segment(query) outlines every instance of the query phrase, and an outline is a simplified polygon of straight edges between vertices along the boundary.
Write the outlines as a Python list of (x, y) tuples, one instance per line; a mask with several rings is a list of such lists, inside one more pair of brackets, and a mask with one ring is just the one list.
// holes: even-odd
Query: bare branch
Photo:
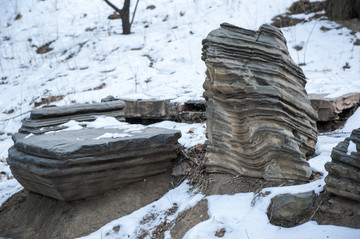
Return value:
[(104, 0), (105, 2), (117, 12), (121, 14), (122, 13), (122, 9), (117, 8), (116, 6), (109, 1), (108, 0)]
[(139, 1), (140, 0), (137, 0), (134, 11), (130, 25), (130, 27), (133, 23), (135, 15)]

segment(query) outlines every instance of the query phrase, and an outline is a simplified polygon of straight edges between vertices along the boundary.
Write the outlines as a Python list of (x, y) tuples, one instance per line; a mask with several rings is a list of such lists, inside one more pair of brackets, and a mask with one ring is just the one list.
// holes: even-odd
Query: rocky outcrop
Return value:
[(7, 160), (14, 176), (26, 189), (54, 198), (67, 201), (88, 197), (108, 190), (118, 188), (143, 179), (149, 176), (166, 172), (170, 168), (171, 160), (177, 157), (177, 151), (180, 146), (176, 140), (182, 135), (179, 131), (157, 128), (144, 128), (146, 129), (133, 131), (117, 129), (86, 129), (71, 131), (54, 132), (49, 134), (35, 135), (31, 136), (20, 133), (13, 135), (14, 146), (9, 149), (9, 156)]
[(338, 196), (344, 197), (353, 200), (360, 201), (360, 134), (360, 129), (357, 129), (352, 132), (351, 136), (347, 138), (342, 142), (340, 142), (337, 146), (333, 148), (331, 156), (332, 157), (332, 161), (325, 164), (325, 168), (329, 173), (325, 179), (326, 184), (324, 188), (325, 190)]
[(59, 126), (71, 120), (82, 121), (94, 121), (98, 115), (104, 115), (114, 117), (120, 121), (125, 121), (124, 115), (125, 102), (121, 101), (112, 101), (110, 102), (106, 102), (90, 104), (78, 104), (67, 106), (50, 106), (36, 109), (31, 112), (30, 119), (27, 119), (19, 130), (19, 132), (24, 133), (28, 133), (39, 134), (44, 133), (49, 131), (53, 131), (60, 130), (66, 128), (66, 126)]
[(360, 93), (353, 93), (351, 94), (347, 94), (340, 97), (332, 98), (327, 98), (326, 95), (321, 95), (317, 94), (309, 95), (312, 106), (318, 114), (317, 129), (318, 127), (319, 132), (329, 132), (333, 131), (342, 127), (346, 121), (355, 111), (359, 107), (360, 103)]
[(316, 122), (317, 116), (311, 105), (304, 87), (306, 83), (305, 77), (301, 69), (291, 59), (288, 52), (285, 38), (280, 30), (269, 25), (262, 25), (257, 32), (244, 29), (227, 24), (222, 24), (220, 28), (211, 32), (203, 42), (203, 56), (207, 69), (206, 73), (207, 77), (203, 86), (205, 90), (204, 96), (207, 101), (207, 133), (209, 145), (206, 156), (206, 164), (208, 172), (224, 172), (268, 179), (280, 179), (305, 181), (311, 176), (311, 170), (305, 158), (314, 153), (317, 136)]
[(165, 120), (170, 120), (180, 122), (187, 122), (191, 123), (198, 122), (204, 122), (206, 118), (204, 101), (188, 101), (182, 104), (169, 101), (171, 100), (133, 100), (125, 99), (123, 100), (126, 104), (125, 113), (125, 117), (128, 122), (136, 123), (149, 124)]

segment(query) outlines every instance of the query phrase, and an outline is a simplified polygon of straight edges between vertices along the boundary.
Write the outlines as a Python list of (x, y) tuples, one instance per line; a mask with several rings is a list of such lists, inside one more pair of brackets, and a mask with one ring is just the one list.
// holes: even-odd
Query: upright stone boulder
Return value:
[(207, 77), (203, 86), (205, 90), (204, 95), (207, 101), (207, 134), (209, 145), (206, 155), (206, 165), (208, 172), (224, 172), (273, 180), (281, 179), (306, 181), (311, 176), (311, 170), (305, 158), (314, 153), (317, 136), (316, 122), (317, 114), (311, 106), (305, 88), (306, 81), (303, 72), (292, 60), (288, 52), (285, 38), (280, 30), (270, 25), (262, 25), (258, 31), (247, 30), (225, 23), (220, 28), (213, 31), (203, 41), (203, 56), (207, 69), (206, 73)]
[(66, 201), (70, 201), (88, 197), (111, 189), (115, 189), (144, 179), (150, 176), (167, 172), (173, 159), (177, 157), (177, 151), (180, 147), (178, 140), (181, 135), (180, 131), (157, 128), (146, 128), (142, 130), (131, 131), (118, 129), (101, 129), (85, 129), (69, 131), (53, 132), (49, 134), (29, 135), (18, 133), (13, 135), (14, 146), (9, 149), (9, 155), (7, 161), (14, 176), (25, 188), (31, 191), (54, 198)]
[(353, 200), (360, 201), (360, 129), (357, 129), (352, 132), (351, 136), (347, 138), (342, 142), (340, 142), (337, 146), (333, 148), (331, 156), (332, 157), (332, 161), (325, 164), (325, 168), (329, 173), (325, 179), (326, 184), (324, 188), (325, 190), (338, 196), (344, 197)]

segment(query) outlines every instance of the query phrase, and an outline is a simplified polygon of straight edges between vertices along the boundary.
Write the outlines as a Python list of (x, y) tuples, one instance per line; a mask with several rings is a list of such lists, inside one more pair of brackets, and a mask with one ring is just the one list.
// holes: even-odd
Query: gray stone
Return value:
[(319, 132), (330, 132), (334, 130), (338, 129), (342, 127), (346, 121), (360, 105), (360, 94), (356, 93), (344, 95), (343, 96), (334, 98), (326, 98), (326, 95), (321, 95), (317, 94), (309, 95), (311, 102), (312, 107), (317, 111), (318, 115), (318, 120), (317, 124)]
[(65, 123), (71, 120), (82, 121), (94, 121), (98, 116), (102, 115), (114, 117), (120, 121), (125, 121), (124, 114), (125, 103), (122, 101), (114, 101), (110, 102), (99, 103), (89, 104), (78, 104), (67, 106), (63, 106), (45, 107), (33, 110), (31, 113), (30, 118), (25, 121), (22, 126), (19, 130), (19, 132), (26, 133), (41, 134), (49, 131), (53, 131), (60, 130), (66, 128), (66, 127), (60, 125)]
[[(360, 129), (355, 129), (350, 136), (333, 148), (331, 156), (332, 157), (332, 161), (325, 164), (325, 168), (329, 173), (325, 179), (326, 184), (324, 188), (327, 191), (336, 195), (350, 199), (360, 201), (360, 134)], [(350, 143), (354, 144), (356, 147), (354, 152), (349, 152), (349, 145)]]
[(185, 162), (183, 162), (175, 166), (172, 170), (172, 176), (178, 177), (181, 176), (186, 175), (188, 173), (187, 170), (188, 169), (190, 168), (189, 164)]
[[(85, 129), (73, 131), (65, 131), (28, 137), (24, 134), (18, 133), (13, 135), (14, 146), (9, 149), (9, 156), (7, 161), (16, 179), (28, 190), (61, 200), (69, 201), (88, 197), (112, 189), (118, 188), (131, 183), (142, 180), (146, 177), (166, 172), (169, 168), (172, 160), (177, 157), (177, 152), (180, 146), (176, 140), (182, 135), (179, 131), (157, 128), (147, 128), (143, 130), (127, 132), (119, 129)], [(118, 137), (98, 138), (106, 133), (113, 134), (118, 134)]]
[(293, 61), (288, 52), (285, 38), (280, 30), (269, 25), (262, 25), (258, 31), (251, 31), (227, 24), (222, 24), (220, 28), (213, 31), (203, 41), (203, 56), (207, 69), (206, 73), (207, 77), (203, 86), (205, 90), (204, 96), (207, 101), (207, 133), (209, 144), (206, 155), (206, 166), (208, 172), (223, 172), (254, 177), (262, 177), (268, 180), (292, 180), (307, 181), (311, 174), (311, 170), (305, 158), (314, 153), (317, 136), (316, 122), (317, 114), (311, 106), (305, 88), (306, 81), (302, 70)]
[(107, 102), (116, 101), (117, 99), (111, 95), (110, 95), (106, 97), (102, 99), (101, 98), (101, 102)]
[(312, 192), (308, 192), (296, 194), (282, 194), (277, 196), (272, 199), (272, 202), (268, 210), (268, 214), (272, 223), (277, 224), (292, 226), (299, 224), (303, 221), (308, 221), (305, 219), (309, 219), (307, 216), (311, 213), (314, 203), (315, 194), (311, 191)]
[(122, 99), (126, 102), (125, 115), (126, 119), (131, 122), (140, 122), (145, 124), (165, 120), (171, 120), (179, 122), (188, 122), (192, 123), (197, 122), (203, 122), (206, 120), (205, 107), (204, 101), (188, 101), (182, 104), (170, 101), (170, 99), (166, 100), (136, 100)]

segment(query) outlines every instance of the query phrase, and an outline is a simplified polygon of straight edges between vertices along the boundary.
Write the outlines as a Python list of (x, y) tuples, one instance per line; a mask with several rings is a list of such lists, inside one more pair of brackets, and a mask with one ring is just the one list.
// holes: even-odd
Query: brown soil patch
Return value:
[(358, 19), (353, 19), (349, 20), (336, 20), (336, 22), (343, 26), (348, 28), (354, 31), (355, 32), (360, 32), (360, 20)]
[(54, 40), (52, 41), (51, 41), (37, 48), (36, 53), (39, 54), (44, 54), (49, 52), (53, 50), (54, 49), (49, 46), (54, 42), (56, 41)]
[(87, 235), (97, 230), (106, 223), (128, 214), (156, 200), (166, 193), (171, 187), (171, 176), (167, 174), (160, 175), (148, 178), (144, 181), (132, 184), (123, 188), (110, 191), (101, 195), (86, 199), (69, 202), (65, 202), (53, 199), (23, 190), (12, 197), (0, 207), (0, 237), (23, 238), (73, 238)]
[(208, 204), (207, 199), (204, 199), (200, 201), (193, 207), (180, 213), (176, 219), (174, 227), (171, 230), (171, 237), (174, 239), (180, 239), (192, 228), (201, 222), (205, 221), (209, 219), (209, 216), (207, 212), (208, 210)]
[(308, 21), (304, 19), (294, 18), (292, 15), (303, 13), (309, 14), (310, 13), (316, 13), (313, 17), (315, 19), (322, 17), (324, 14), (317, 13), (326, 9), (325, 8), (325, 3), (320, 1), (316, 2), (311, 2), (307, 0), (300, 0), (298, 1), (293, 3), (289, 8), (289, 12), (279, 15), (275, 16), (272, 20), (272, 21), (271, 25), (275, 26), (279, 28), (293, 26), (299, 23), (303, 22), (307, 22)]
[(44, 104), (48, 104), (47, 105), (53, 102), (56, 102), (61, 100), (65, 97), (62, 95), (58, 95), (60, 96), (50, 96), (45, 98), (41, 98), (41, 101), (39, 102), (35, 102), (34, 105), (36, 107), (40, 106)]

